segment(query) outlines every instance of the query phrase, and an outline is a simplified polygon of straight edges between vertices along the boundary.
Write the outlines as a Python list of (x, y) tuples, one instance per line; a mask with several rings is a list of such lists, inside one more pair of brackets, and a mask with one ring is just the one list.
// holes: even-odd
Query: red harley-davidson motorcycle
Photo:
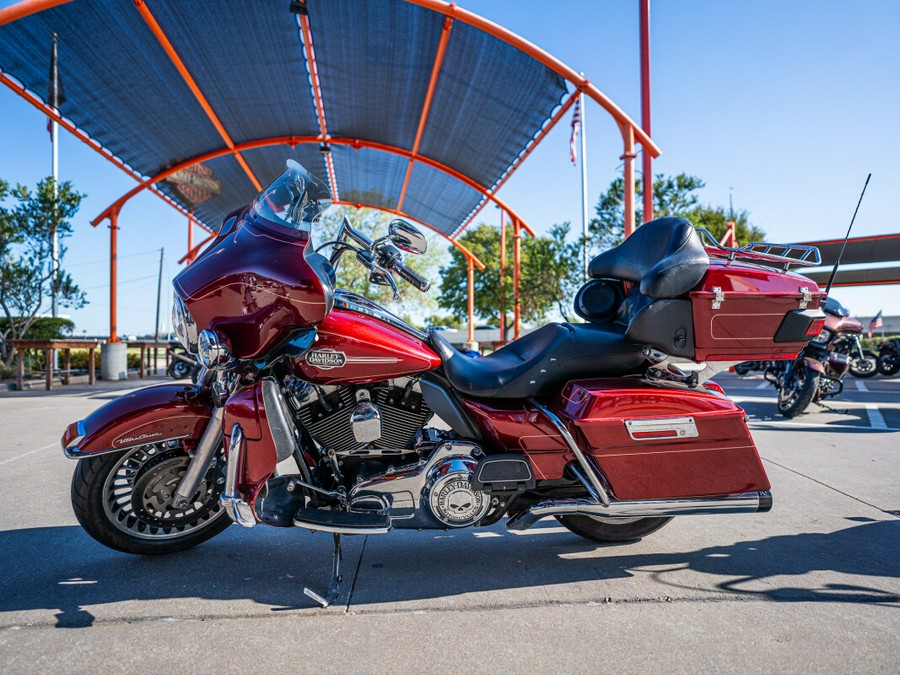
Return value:
[(71, 491), (76, 517), (91, 536), (113, 549), (140, 554), (170, 553), (199, 544), (236, 522), (244, 526), (300, 527), (334, 533), (333, 584), (323, 597), (306, 588), (307, 594), (326, 606), (338, 596), (341, 534), (383, 534), (395, 529), (442, 529), (490, 525), (507, 517), (507, 527), (523, 531), (549, 515), (582, 537), (601, 542), (633, 540), (659, 529), (674, 516), (769, 511), (770, 485), (747, 427), (745, 414), (709, 377), (722, 368), (747, 359), (792, 358), (822, 329), (821, 293), (814, 282), (786, 270), (790, 265), (819, 262), (816, 249), (757, 244), (731, 249), (704, 243), (686, 219), (664, 218), (645, 224), (619, 246), (594, 258), (589, 281), (578, 293), (575, 307), (586, 323), (551, 323), (483, 358), (469, 359), (436, 332), (424, 333), (361, 296), (335, 288), (335, 266), (350, 253), (370, 270), (370, 281), (396, 288), (395, 274), (424, 292), (430, 284), (402, 262), (401, 252), (423, 253), (427, 242), (414, 227), (397, 219), (386, 236), (371, 242), (345, 220), (338, 239), (313, 249), (310, 230), (332, 199), (327, 187), (291, 160), (286, 171), (248, 206), (229, 215), (213, 243), (175, 278), (174, 322), (181, 342), (206, 366), (195, 386), (159, 385), (121, 396), (68, 427), (61, 440), (66, 456), (77, 460)]

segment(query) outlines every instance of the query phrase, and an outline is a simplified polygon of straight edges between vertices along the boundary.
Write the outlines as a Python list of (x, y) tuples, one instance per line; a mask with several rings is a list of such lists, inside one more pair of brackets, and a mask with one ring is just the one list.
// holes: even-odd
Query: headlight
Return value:
[(179, 340), (182, 345), (189, 353), (196, 354), (198, 351), (198, 333), (196, 323), (179, 296), (176, 292), (174, 296), (172, 315), (173, 326)]
[(202, 365), (211, 368), (226, 362), (231, 357), (226, 338), (221, 338), (215, 331), (205, 330), (199, 334), (198, 347), (198, 357)]

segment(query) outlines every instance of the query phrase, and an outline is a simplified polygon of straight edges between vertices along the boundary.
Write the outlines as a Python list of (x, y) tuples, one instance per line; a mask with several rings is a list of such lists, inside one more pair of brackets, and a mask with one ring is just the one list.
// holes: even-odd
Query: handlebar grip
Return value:
[(393, 268), (399, 275), (402, 278), (421, 292), (425, 292), (429, 290), (430, 286), (430, 282), (412, 269), (401, 262), (398, 262), (394, 264)]

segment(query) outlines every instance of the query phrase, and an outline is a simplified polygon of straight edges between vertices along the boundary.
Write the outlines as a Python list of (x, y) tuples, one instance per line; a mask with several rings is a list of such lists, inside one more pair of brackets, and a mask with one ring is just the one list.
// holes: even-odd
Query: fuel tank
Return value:
[(292, 365), (298, 377), (316, 384), (360, 384), (411, 375), (435, 369), (441, 364), (441, 359), (426, 343), (423, 338), (379, 318), (350, 309), (336, 306), (318, 327), (317, 340), (303, 356), (292, 361)]
[(259, 223), (245, 210), (234, 222), (226, 221), (223, 231), (208, 249), (173, 280), (175, 288), (200, 330), (208, 328), (223, 333), (230, 341), (232, 354), (239, 358), (255, 358), (265, 353), (296, 328), (315, 325), (322, 321), (330, 308), (333, 291), (326, 275), (309, 263), (322, 257), (306, 250), (309, 244), (309, 234), (265, 221)]
[(841, 317), (830, 314), (826, 314), (825, 328), (833, 331), (837, 333), (851, 333), (861, 334), (863, 330), (863, 324), (858, 320), (849, 316)]

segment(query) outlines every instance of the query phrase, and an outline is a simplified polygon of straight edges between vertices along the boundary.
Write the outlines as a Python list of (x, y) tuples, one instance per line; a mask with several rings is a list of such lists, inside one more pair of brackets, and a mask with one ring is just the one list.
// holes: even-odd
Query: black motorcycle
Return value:
[(894, 338), (892, 339), (883, 341), (879, 346), (877, 360), (878, 372), (886, 376), (894, 376), (900, 369), (900, 338)]
[(180, 345), (176, 347), (170, 347), (170, 362), (166, 372), (176, 380), (190, 377), (195, 384), (202, 366), (195, 355), (188, 352)]

